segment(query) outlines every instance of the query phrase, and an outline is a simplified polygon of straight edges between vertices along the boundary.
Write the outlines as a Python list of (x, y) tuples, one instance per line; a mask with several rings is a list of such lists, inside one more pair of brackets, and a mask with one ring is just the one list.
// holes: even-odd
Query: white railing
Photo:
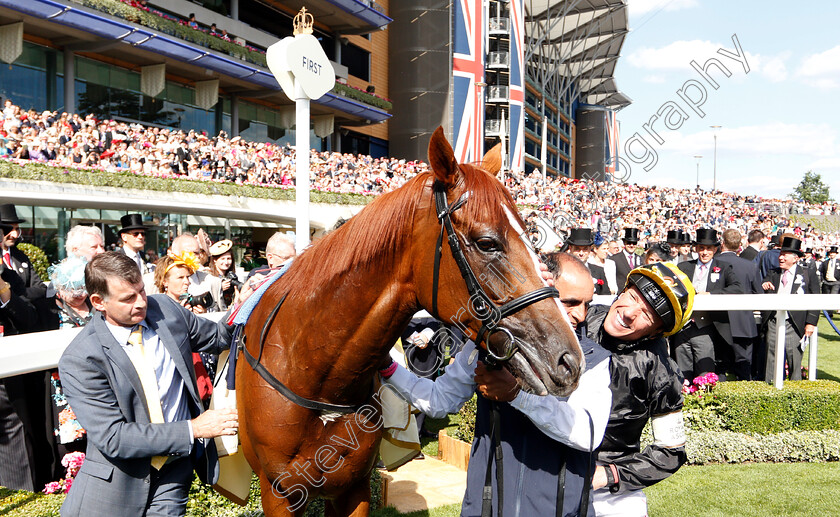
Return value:
[[(760, 294), (736, 295), (697, 295), (694, 300), (694, 310), (703, 311), (755, 311), (776, 310), (776, 322), (784, 322), (777, 332), (774, 385), (778, 389), (782, 389), (783, 385), (784, 363), (785, 353), (784, 349), (787, 311), (816, 310), (840, 310), (840, 295), (812, 294), (781, 295), (777, 294)], [(808, 374), (809, 380), (816, 380), (818, 341), (818, 332), (813, 332), (809, 343)], [(592, 304), (608, 304), (612, 303), (613, 296), (595, 296)]]
[[(81, 332), (82, 328), (70, 328), (11, 336), (0, 337), (0, 378), (26, 373), (56, 368), (61, 355), (74, 338)], [(217, 322), (228, 313), (216, 312), (199, 315)]]
[[(55, 368), (62, 353), (81, 329), (77, 328), (34, 333), (0, 338), (0, 378), (25, 373)], [(777, 310), (776, 321), (787, 322), (787, 310), (840, 310), (840, 295), (791, 295), (761, 294), (759, 295), (699, 295), (695, 297), (694, 309), (704, 311), (767, 310)], [(785, 331), (782, 327), (778, 332), (774, 385), (779, 389), (783, 387), (784, 351), (784, 343)], [(809, 380), (815, 380), (817, 368), (818, 332), (814, 332), (810, 340), (808, 364), (809, 368)], [(610, 305), (614, 296), (594, 296), (593, 304)], [(217, 321), (227, 313), (211, 313), (203, 316)]]

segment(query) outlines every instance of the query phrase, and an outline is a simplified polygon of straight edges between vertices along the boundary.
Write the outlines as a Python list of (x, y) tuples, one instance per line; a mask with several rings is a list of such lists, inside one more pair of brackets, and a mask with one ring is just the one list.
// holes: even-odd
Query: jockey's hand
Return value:
[(607, 480), (606, 471), (604, 466), (598, 465), (600, 466), (596, 466), (592, 482), (592, 489), (596, 490), (603, 487), (607, 485)]
[(540, 273), (542, 278), (548, 286), (553, 287), (554, 285), (554, 278), (553, 274), (548, 271), (548, 266), (540, 261), (539, 264)]
[(516, 380), (510, 372), (504, 368), (496, 370), (487, 368), (483, 362), (479, 361), (476, 366), (474, 380), (481, 395), (491, 401), (510, 402), (518, 395), (520, 388)]

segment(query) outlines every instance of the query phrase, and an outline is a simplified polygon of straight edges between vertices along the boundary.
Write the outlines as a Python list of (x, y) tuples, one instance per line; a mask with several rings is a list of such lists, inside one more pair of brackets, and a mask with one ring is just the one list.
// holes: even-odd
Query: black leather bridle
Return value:
[[(553, 287), (543, 287), (511, 300), (500, 307), (496, 305), (479, 283), (464, 254), (462, 246), (453, 226), (451, 215), (469, 201), (469, 193), (463, 193), (452, 205), (447, 205), (445, 185), (436, 180), (433, 185), (433, 190), (438, 220), (441, 222), (441, 230), (436, 244), (433, 275), (432, 314), (440, 320), (437, 303), (439, 278), (444, 232), (446, 234), (449, 247), (470, 295), (471, 313), (481, 319), (482, 324), (474, 341), (478, 347), (484, 348), (487, 353), (488, 362), (499, 364), (510, 360), (518, 349), (517, 340), (507, 328), (498, 325), (506, 317), (512, 315), (530, 305), (548, 298), (559, 298), (559, 291)], [(490, 349), (487, 339), (497, 331), (507, 334), (507, 346), (500, 356)]]

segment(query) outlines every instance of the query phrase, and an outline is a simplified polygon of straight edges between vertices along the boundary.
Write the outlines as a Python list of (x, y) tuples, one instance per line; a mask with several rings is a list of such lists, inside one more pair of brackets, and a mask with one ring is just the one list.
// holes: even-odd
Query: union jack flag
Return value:
[(514, 171), (524, 171), (524, 38), (524, 17), (524, 0), (511, 0), (510, 7), (511, 32), (510, 37), (510, 76), (509, 99), (510, 115), (509, 119), (510, 151), (509, 168)]
[(482, 0), (459, 0), (454, 3), (455, 18), (454, 23), (453, 80), (453, 130), (455, 142), (454, 151), (460, 163), (476, 162), (482, 158), (484, 145), (484, 105), (483, 90), (475, 85), (484, 82), (485, 56), (484, 41), (485, 21)]

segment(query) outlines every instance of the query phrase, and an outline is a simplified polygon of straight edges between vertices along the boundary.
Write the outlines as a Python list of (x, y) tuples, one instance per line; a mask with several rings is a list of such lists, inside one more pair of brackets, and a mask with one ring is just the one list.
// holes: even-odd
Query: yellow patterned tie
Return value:
[[(132, 354), (129, 356), (138, 374), (145, 395), (150, 417), (151, 423), (164, 423), (157, 382), (156, 374), (152, 362), (146, 353), (142, 337), (143, 325), (136, 325), (132, 331), (128, 339), (128, 343), (134, 346), (139, 353)], [(163, 466), (167, 459), (167, 456), (153, 456), (151, 462), (151, 466), (158, 470)]]

